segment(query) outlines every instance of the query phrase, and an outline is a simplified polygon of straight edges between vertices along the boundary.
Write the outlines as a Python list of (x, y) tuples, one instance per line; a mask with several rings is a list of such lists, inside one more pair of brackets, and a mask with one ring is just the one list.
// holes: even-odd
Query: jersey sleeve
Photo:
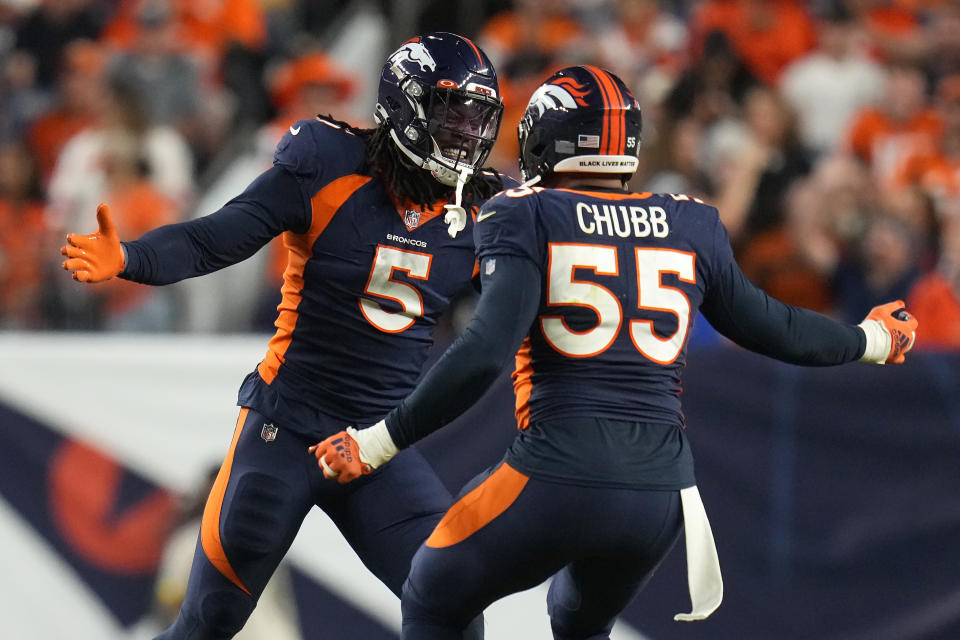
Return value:
[[(503, 256), (483, 262), (481, 274), (483, 292), (478, 302), (477, 309), (467, 328), (428, 372), (410, 395), (384, 419), (388, 430), (397, 448), (404, 448), (445, 425), (472, 406), (485, 392), (516, 353), (536, 316), (539, 306), (541, 280), (539, 271), (534, 264), (520, 257)], [(489, 263), (494, 260), (493, 266), (488, 268)]]
[(515, 178), (507, 174), (501, 174), (501, 178), (503, 183), (503, 190), (511, 190), (520, 187), (521, 183)]
[(274, 167), (262, 174), (242, 193), (214, 213), (194, 220), (163, 226), (148, 232), (135, 241), (122, 243), (126, 255), (124, 271), (120, 274), (121, 278), (145, 284), (162, 285), (209, 273), (246, 259), (276, 236), (288, 230), (302, 232), (309, 228), (311, 217), (309, 202), (296, 178), (286, 170)]
[(506, 191), (487, 201), (478, 212), (474, 229), (474, 238), (477, 256), (481, 262), (487, 257), (499, 255), (511, 255), (527, 258), (539, 266), (543, 263), (544, 243), (537, 216), (537, 199), (534, 193), (518, 197), (511, 195), (512, 191)]
[(295, 176), (310, 197), (325, 186), (337, 178), (357, 172), (365, 162), (365, 143), (362, 138), (343, 126), (326, 119), (318, 118), (299, 120), (290, 126), (277, 146), (274, 155), (274, 166), (283, 168)]
[(837, 365), (856, 360), (863, 354), (866, 344), (865, 334), (857, 327), (838, 322), (822, 314), (804, 308), (786, 304), (770, 296), (750, 282), (735, 261), (726, 230), (717, 216), (713, 238), (713, 246), (707, 272), (707, 286), (701, 310), (712, 326), (725, 336), (744, 348), (789, 363), (811, 366)]

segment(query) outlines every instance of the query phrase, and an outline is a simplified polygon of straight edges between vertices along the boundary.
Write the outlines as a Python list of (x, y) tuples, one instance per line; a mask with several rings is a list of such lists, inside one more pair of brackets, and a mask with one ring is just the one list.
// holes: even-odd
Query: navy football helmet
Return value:
[(487, 56), (469, 39), (451, 33), (437, 32), (409, 40), (389, 57), (382, 70), (375, 113), (376, 124), (388, 127), (390, 136), (405, 156), (418, 166), (428, 170), (441, 183), (451, 186), (468, 181), (471, 175), (482, 167), (496, 139), (503, 109), (496, 75)]
[(605, 70), (590, 65), (564, 68), (553, 75), (534, 92), (518, 127), (520, 157), (519, 165), (524, 181), (539, 176), (545, 178), (553, 172), (573, 172), (633, 174), (639, 166), (638, 154), (641, 141), (642, 120), (639, 103), (620, 78)]

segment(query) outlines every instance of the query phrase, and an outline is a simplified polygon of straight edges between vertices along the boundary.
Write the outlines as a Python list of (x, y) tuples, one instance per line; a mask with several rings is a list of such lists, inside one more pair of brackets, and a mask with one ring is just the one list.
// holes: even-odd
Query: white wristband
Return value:
[(379, 467), (397, 454), (398, 450), (389, 433), (385, 421), (381, 421), (370, 427), (358, 430), (350, 426), (345, 430), (357, 442), (360, 459), (363, 463), (368, 464), (374, 469)]
[(885, 364), (890, 354), (892, 343), (891, 335), (882, 322), (870, 319), (866, 319), (857, 326), (864, 332), (866, 339), (866, 346), (863, 354), (859, 360), (879, 364)]

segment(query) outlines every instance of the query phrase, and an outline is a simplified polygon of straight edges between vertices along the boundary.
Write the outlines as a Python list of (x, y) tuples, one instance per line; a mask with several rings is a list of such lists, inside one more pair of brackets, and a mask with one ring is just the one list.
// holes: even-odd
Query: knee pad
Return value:
[(554, 640), (608, 640), (615, 620), (611, 620), (606, 624), (597, 623), (589, 624), (577, 619), (577, 611), (561, 606), (548, 606), (548, 612)]
[(290, 527), (291, 509), (291, 489), (276, 477), (256, 472), (249, 472), (240, 477), (236, 484), (229, 509), (224, 517), (221, 532), (221, 540), (228, 557), (233, 562), (241, 563), (264, 557), (285, 543), (284, 538)]
[(608, 640), (612, 629), (614, 620), (609, 620), (607, 624), (583, 621), (584, 613), (581, 609), (582, 599), (579, 591), (571, 584), (566, 582), (567, 576), (562, 572), (552, 580), (547, 597), (547, 609), (553, 635), (555, 640)]
[(254, 605), (253, 599), (237, 591), (214, 591), (204, 596), (193, 606), (186, 602), (174, 624), (153, 640), (230, 640), (239, 632), (253, 611)]
[(412, 585), (408, 578), (403, 585), (401, 600), (401, 609), (403, 618), (422, 622), (427, 621), (431, 623), (451, 624), (458, 622), (451, 612), (440, 606), (436, 598), (427, 599), (421, 596), (420, 592)]
[(255, 605), (254, 599), (238, 591), (215, 591), (204, 596), (201, 600), (198, 613), (199, 619), (199, 624), (196, 635), (190, 635), (191, 640), (225, 640), (231, 638), (239, 632), (251, 614)]

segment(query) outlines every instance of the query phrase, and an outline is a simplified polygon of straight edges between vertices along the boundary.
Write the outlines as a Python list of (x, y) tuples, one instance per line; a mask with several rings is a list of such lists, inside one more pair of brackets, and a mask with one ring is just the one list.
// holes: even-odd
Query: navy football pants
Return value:
[(403, 640), (458, 639), (471, 619), (500, 597), (532, 587), (555, 575), (548, 593), (547, 606), (555, 639), (607, 639), (617, 616), (646, 583), (679, 536), (683, 523), (679, 492), (577, 486), (530, 478), (502, 462), (492, 473), (479, 475), (449, 511), (416, 555), (402, 595)]
[[(414, 553), (431, 532), (453, 499), (425, 459), (414, 449), (407, 449), (382, 468), (345, 486), (323, 478), (314, 456), (306, 451), (315, 442), (295, 432), (280, 428), (270, 443), (260, 436), (264, 424), (272, 421), (254, 411), (243, 409), (228, 453), (207, 502), (187, 590), (177, 621), (156, 640), (227, 640), (239, 631), (253, 610), (256, 601), (291, 544), (309, 510), (316, 504), (328, 514), (370, 571), (399, 596)], [(473, 623), (466, 637), (482, 638), (482, 619)]]

